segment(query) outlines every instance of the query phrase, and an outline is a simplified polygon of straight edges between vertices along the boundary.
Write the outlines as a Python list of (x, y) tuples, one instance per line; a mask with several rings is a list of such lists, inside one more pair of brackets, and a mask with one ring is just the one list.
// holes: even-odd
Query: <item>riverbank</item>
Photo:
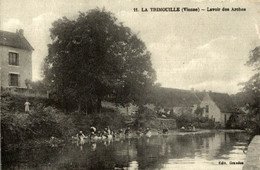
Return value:
[[(27, 98), (20, 96), (15, 96), (8, 93), (5, 93), (1, 95), (2, 108), (1, 117), (1, 127), (2, 131), (1, 136), (2, 148), (3, 150), (8, 149), (26, 147), (36, 147), (42, 145), (46, 145), (53, 144), (49, 142), (52, 137), (64, 141), (65, 143), (70, 140), (72, 136), (74, 136), (81, 131), (86, 135), (90, 135), (90, 127), (92, 126), (96, 127), (97, 131), (103, 132), (105, 127), (109, 127), (112, 131), (117, 132), (121, 129), (124, 131), (127, 126), (131, 127), (131, 131), (135, 134), (137, 129), (142, 128), (144, 131), (147, 127), (152, 129), (153, 134), (158, 134), (158, 130), (161, 131), (166, 128), (170, 130), (168, 135), (178, 135), (206, 133), (210, 133), (216, 131), (222, 131), (220, 130), (210, 130), (206, 128), (214, 127), (208, 119), (201, 119), (194, 117), (193, 118), (180, 116), (175, 119), (171, 118), (161, 118), (153, 111), (147, 108), (144, 108), (140, 110), (136, 116), (125, 115), (114, 109), (102, 107), (100, 113), (88, 114), (81, 112), (66, 112), (51, 105), (53, 103), (49, 100), (34, 98), (30, 98), (31, 106), (30, 112), (24, 112), (24, 102)], [(187, 126), (193, 122), (197, 122), (200, 126), (196, 126), (198, 131), (194, 132), (179, 132), (178, 130), (182, 125)]]
[(123, 117), (116, 112), (106, 109), (102, 113), (98, 114), (88, 115), (84, 115), (81, 113), (73, 113), (67, 114), (59, 110), (52, 107), (40, 107), (35, 109), (28, 113), (20, 112), (7, 111), (1, 113), (1, 141), (3, 150), (22, 145), (31, 141), (40, 141), (37, 143), (45, 143), (53, 137), (62, 140), (67, 141), (71, 139), (71, 136), (75, 136), (79, 131), (83, 131), (86, 134), (90, 134), (90, 127), (95, 126), (98, 130), (102, 131), (105, 127), (110, 126), (110, 128), (114, 130), (119, 129), (124, 127), (123, 121)]
[[(95, 126), (99, 132), (103, 132), (104, 128), (109, 126), (114, 132), (118, 132), (119, 129), (125, 130), (128, 124), (124, 124), (122, 115), (116, 113), (108, 110), (105, 111), (101, 114), (87, 115), (83, 115), (79, 113), (75, 113), (66, 115), (58, 110), (48, 107), (48, 108), (36, 110), (30, 113), (19, 113), (19, 112), (8, 114), (3, 114), (1, 128), (2, 126), (2, 138), (1, 138), (3, 150), (14, 150), (16, 149), (40, 147), (44, 145), (56, 146), (62, 144), (69, 142), (79, 131), (83, 131), (84, 134), (88, 136), (90, 133), (90, 127)], [(181, 132), (177, 129), (173, 130), (169, 130), (168, 135), (176, 135), (199, 134), (219, 132), (241, 132), (241, 130), (230, 130), (218, 129), (220, 130), (212, 129), (199, 129), (195, 132)], [(166, 135), (158, 133), (159, 128), (161, 132), (162, 128), (159, 124), (156, 128), (150, 128), (152, 132), (152, 135)], [(136, 132), (137, 128), (135, 126), (131, 126), (131, 131), (136, 137)], [(59, 140), (64, 142), (54, 143), (50, 141), (52, 137)]]
[(256, 135), (258, 136), (255, 136), (251, 142), (248, 147), (246, 159), (245, 165), (243, 166), (243, 170), (256, 170), (260, 169), (260, 151), (259, 153), (260, 147), (260, 135)]
[[(22, 142), (14, 143), (9, 143), (5, 145), (2, 149), (5, 151), (10, 151), (28, 149), (32, 149), (44, 147), (48, 146), (51, 147), (60, 147), (69, 144), (71, 144), (71, 142), (76, 142), (71, 137), (65, 137), (67, 138), (62, 137), (56, 138), (58, 137), (40, 138), (30, 139)], [(171, 130), (166, 134), (159, 133), (157, 129), (151, 129), (151, 136), (180, 136), (193, 135), (197, 135), (206, 134), (204, 135), (218, 133), (218, 134), (223, 133), (236, 133), (247, 132), (243, 130), (227, 129), (222, 129), (218, 130), (214, 129), (199, 129), (198, 128), (196, 132), (181, 132), (179, 129)], [(142, 137), (142, 136), (136, 134), (137, 131), (133, 129), (130, 130), (131, 135), (126, 137), (124, 136), (125, 135), (115, 136), (114, 140), (118, 140), (131, 139), (138, 138)], [(96, 140), (96, 142), (105, 141), (107, 141), (107, 139), (104, 139), (100, 140)], [(87, 138), (85, 142), (89, 141), (91, 139)], [(143, 135), (143, 138), (148, 136), (144, 135)], [(89, 136), (88, 132), (85, 135)], [(114, 139), (108, 139), (111, 141)], [(123, 131), (125, 130), (124, 128)]]

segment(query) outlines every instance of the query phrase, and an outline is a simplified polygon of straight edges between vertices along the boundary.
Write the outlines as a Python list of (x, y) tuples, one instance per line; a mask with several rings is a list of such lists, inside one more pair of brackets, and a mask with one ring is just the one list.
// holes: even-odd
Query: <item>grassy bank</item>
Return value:
[[(7, 148), (10, 146), (18, 146), (25, 143), (30, 143), (33, 141), (34, 144), (40, 143), (40, 141), (48, 141), (51, 137), (55, 137), (62, 140), (66, 141), (81, 130), (86, 133), (88, 133), (90, 126), (94, 126), (98, 129), (105, 129), (103, 128), (109, 126), (113, 129), (118, 129), (124, 127), (124, 117), (117, 112), (111, 109), (102, 109), (101, 113), (97, 114), (87, 115), (83, 113), (74, 112), (70, 113), (66, 113), (54, 107), (55, 103), (48, 99), (43, 98), (18, 96), (5, 92), (1, 94), (1, 140), (3, 149)], [(31, 104), (29, 113), (24, 113), (24, 104), (27, 99)]]
[(124, 127), (123, 118), (122, 116), (115, 112), (110, 110), (103, 110), (103, 112), (99, 114), (87, 115), (80, 113), (74, 113), (66, 114), (59, 110), (52, 107), (40, 107), (35, 109), (29, 113), (19, 112), (5, 112), (1, 114), (2, 120), (1, 124), (2, 134), (2, 146), (4, 147), (11, 144), (16, 144), (23, 143), (32, 140), (44, 139), (42, 140), (50, 139), (52, 136), (60, 139), (67, 140), (77, 133), (81, 130), (85, 133), (89, 133), (89, 130), (92, 125), (98, 128), (96, 129), (103, 129), (109, 125), (112, 129), (118, 129)]

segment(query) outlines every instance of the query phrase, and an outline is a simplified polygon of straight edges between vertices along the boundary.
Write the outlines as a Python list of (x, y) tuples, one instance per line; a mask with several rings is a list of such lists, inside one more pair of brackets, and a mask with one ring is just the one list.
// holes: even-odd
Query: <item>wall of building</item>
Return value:
[[(25, 80), (27, 79), (32, 80), (32, 51), (31, 51), (20, 49), (4, 46), (0, 46), (0, 56), (1, 62), (0, 60), (1, 66), (1, 86), (4, 87), (9, 87), (9, 74), (12, 73), (17, 73), (20, 75), (19, 80), (19, 87), (24, 88), (26, 88)], [(9, 52), (14, 52), (19, 54), (19, 66), (17, 66), (9, 65)]]
[[(200, 105), (200, 107), (204, 108), (203, 113), (202, 115), (206, 117), (215, 119), (215, 121), (220, 123), (222, 124), (224, 123), (222, 118), (222, 114), (220, 110), (213, 100), (212, 100), (208, 94), (206, 94), (203, 99)], [(209, 106), (209, 110), (207, 114), (206, 112), (206, 108), (207, 104)]]

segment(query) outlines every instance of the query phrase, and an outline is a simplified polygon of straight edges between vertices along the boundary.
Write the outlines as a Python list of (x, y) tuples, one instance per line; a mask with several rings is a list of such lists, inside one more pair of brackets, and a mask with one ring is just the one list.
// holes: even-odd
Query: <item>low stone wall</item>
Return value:
[(243, 165), (243, 170), (260, 170), (260, 135), (256, 135), (258, 136), (255, 136), (249, 145), (247, 152), (246, 161), (244, 167)]

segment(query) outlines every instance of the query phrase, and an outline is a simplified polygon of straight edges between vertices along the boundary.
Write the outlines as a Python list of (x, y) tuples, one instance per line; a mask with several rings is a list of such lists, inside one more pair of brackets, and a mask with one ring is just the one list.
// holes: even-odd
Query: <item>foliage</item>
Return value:
[(157, 116), (156, 112), (146, 107), (140, 106), (139, 110), (138, 111), (135, 116), (136, 119), (135, 124), (136, 127), (145, 127), (145, 123), (151, 120), (155, 120), (153, 119), (157, 118)]
[(104, 128), (109, 126), (111, 130), (119, 129), (124, 127), (124, 121), (123, 123), (124, 118), (119, 112), (115, 111), (112, 109), (102, 108), (100, 114), (90, 114), (86, 115), (86, 116), (80, 113), (75, 113), (68, 115), (73, 121), (77, 130), (78, 131), (82, 131), (85, 133), (89, 133), (90, 127), (93, 126), (97, 128), (97, 130), (103, 130)]
[(235, 104), (240, 107), (244, 107), (248, 104), (246, 103), (251, 103), (255, 101), (253, 99), (251, 95), (251, 94), (246, 93), (245, 91), (242, 91), (235, 94), (232, 94), (231, 97)]
[(196, 119), (195, 115), (191, 114), (183, 114), (179, 116), (178, 116), (176, 120), (177, 122), (177, 126), (180, 127), (184, 126), (184, 127), (188, 126), (193, 123), (194, 123), (195, 118)]
[(31, 80), (27, 79), (25, 79), (25, 84), (27, 88), (28, 89), (29, 89), (31, 82)]
[(74, 125), (71, 119), (61, 112), (56, 109), (49, 107), (44, 108), (42, 107), (38, 107), (30, 113), (16, 112), (7, 112), (1, 113), (1, 128), (3, 137), (2, 142), (3, 146), (6, 146), (8, 144), (21, 143), (28, 140), (33, 139), (38, 139), (42, 138), (44, 139), (48, 139), (52, 136), (60, 138), (67, 138), (76, 133)]
[(254, 50), (253, 49), (250, 53), (249, 59), (246, 64), (249, 66), (253, 66), (255, 69), (256, 70), (260, 70), (260, 46), (256, 47)]
[(40, 81), (30, 82), (30, 84), (32, 88), (34, 91), (42, 94), (46, 94), (47, 92), (47, 88), (43, 81), (41, 79)]
[(165, 118), (158, 118), (158, 115), (156, 111), (147, 107), (140, 106), (139, 110), (138, 111), (134, 116), (135, 120), (133, 126), (134, 129), (145, 128), (158, 129), (163, 130), (161, 129), (167, 128), (172, 130), (176, 128), (176, 123), (175, 119), (171, 119), (170, 117), (163, 119)]
[[(245, 83), (244, 89), (243, 89), (245, 94), (246, 93), (251, 99), (246, 105), (246, 108), (249, 112), (248, 116), (251, 120), (255, 121), (258, 125), (259, 130), (260, 129), (260, 125), (259, 127), (260, 121), (260, 71), (260, 45), (253, 50), (250, 53), (249, 60), (247, 61), (247, 65), (250, 66), (252, 66), (256, 72), (249, 80), (249, 81)], [(256, 133), (260, 133), (259, 131)]]
[(117, 21), (113, 14), (104, 10), (95, 9), (85, 13), (80, 13), (76, 20), (70, 20), (65, 17), (54, 22), (53, 26), (50, 30), (51, 34), (52, 43), (48, 45), (49, 53), (45, 59), (44, 70), (44, 80), (52, 91), (56, 100), (61, 101), (63, 107), (67, 109), (77, 106), (79, 110), (86, 110), (91, 113), (95, 107), (100, 112), (101, 102), (105, 98), (122, 105), (130, 102), (137, 103), (144, 102), (144, 97), (148, 90), (152, 85), (155, 79), (155, 72), (152, 67), (150, 59), (150, 54), (145, 45), (130, 29)]
[(188, 126), (193, 125), (197, 128), (216, 128), (216, 125), (214, 121), (206, 117), (200, 115), (190, 114), (183, 114), (178, 116), (177, 116), (176, 120), (178, 128), (185, 127), (187, 128)]
[(204, 108), (203, 108), (199, 106), (198, 106), (194, 112), (195, 115), (202, 116)]
[(24, 113), (24, 102), (26, 98), (19, 96), (15, 96), (11, 94), (7, 93), (2, 93), (1, 98), (1, 132), (2, 137), (1, 140), (3, 148), (4, 150), (7, 145), (26, 143), (31, 140), (36, 141), (43, 139), (49, 140), (52, 136), (63, 139), (68, 139), (75, 135), (80, 130), (87, 132), (91, 126), (95, 126), (99, 130), (103, 129), (108, 126), (112, 129), (118, 129), (124, 127), (123, 121), (124, 117), (114, 110), (108, 109), (103, 108), (101, 114), (85, 115), (79, 113), (77, 114), (65, 114), (60, 110), (47, 105), (51, 104), (39, 98), (30, 98), (29, 100), (34, 106), (29, 113)]
[(10, 93), (10, 92), (2, 90), (1, 97), (1, 111), (2, 113), (15, 112), (23, 112), (25, 108), (24, 109), (24, 104), (26, 101), (27, 99), (30, 103), (30, 108), (32, 109), (41, 106), (51, 106), (53, 105), (53, 101), (49, 99), (38, 97), (28, 97), (21, 95), (15, 95)]

